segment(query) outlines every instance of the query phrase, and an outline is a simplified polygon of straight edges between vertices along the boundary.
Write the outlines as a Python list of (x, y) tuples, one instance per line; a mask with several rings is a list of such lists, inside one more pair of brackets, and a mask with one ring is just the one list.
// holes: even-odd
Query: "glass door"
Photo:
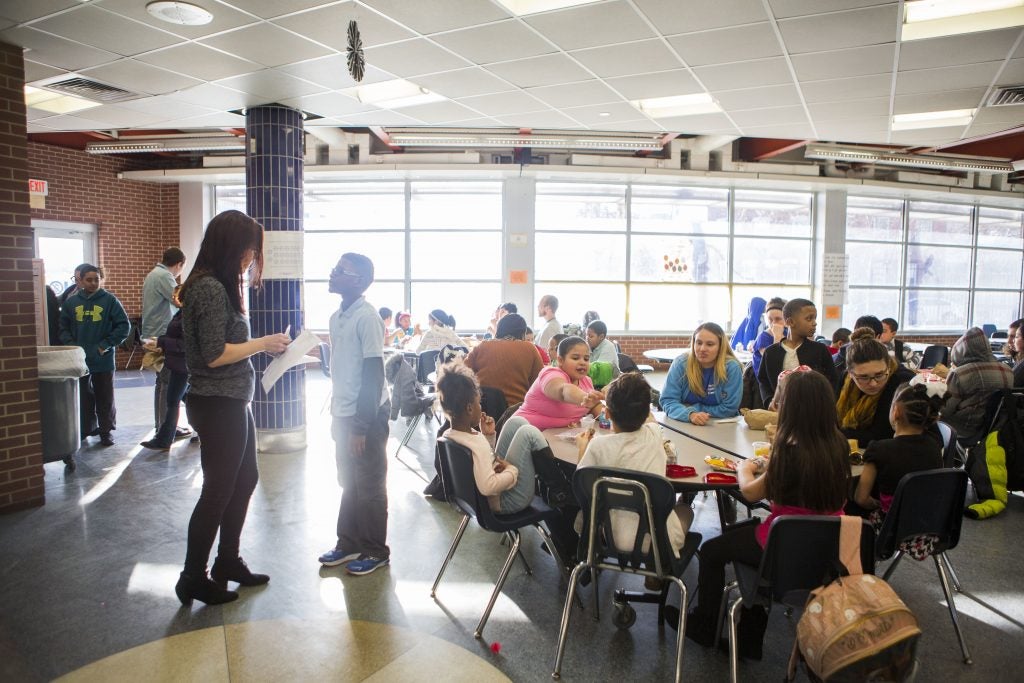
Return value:
[(35, 237), (35, 255), (44, 261), (46, 282), (58, 296), (73, 283), (73, 273), (76, 266), (83, 263), (95, 263), (96, 246), (95, 242), (96, 226), (92, 224), (41, 220), (32, 220)]

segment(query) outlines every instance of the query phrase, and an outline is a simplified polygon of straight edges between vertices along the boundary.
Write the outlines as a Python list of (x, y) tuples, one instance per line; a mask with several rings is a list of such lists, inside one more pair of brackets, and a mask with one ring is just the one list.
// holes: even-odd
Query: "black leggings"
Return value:
[(710, 539), (701, 546), (699, 554), (698, 603), (695, 612), (706, 619), (716, 619), (725, 584), (725, 566), (730, 562), (736, 561), (756, 567), (760, 566), (763, 550), (755, 537), (757, 525), (745, 525), (728, 531), (717, 537)]
[(213, 543), (219, 528), (220, 534), (218, 556), (229, 559), (238, 556), (241, 531), (246, 517), (249, 501), (258, 480), (255, 427), (249, 403), (243, 400), (190, 394), (185, 402), (188, 419), (201, 438), (201, 463), (204, 477), (201, 494), (189, 522), (185, 573), (196, 577), (204, 575)]

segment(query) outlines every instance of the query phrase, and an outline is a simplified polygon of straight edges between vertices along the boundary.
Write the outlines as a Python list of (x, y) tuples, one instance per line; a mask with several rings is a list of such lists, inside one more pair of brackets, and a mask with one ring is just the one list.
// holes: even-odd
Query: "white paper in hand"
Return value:
[(282, 354), (275, 358), (264, 371), (261, 383), (266, 394), (288, 369), (297, 365), (308, 362), (306, 354), (320, 343), (319, 338), (306, 328), (289, 345)]

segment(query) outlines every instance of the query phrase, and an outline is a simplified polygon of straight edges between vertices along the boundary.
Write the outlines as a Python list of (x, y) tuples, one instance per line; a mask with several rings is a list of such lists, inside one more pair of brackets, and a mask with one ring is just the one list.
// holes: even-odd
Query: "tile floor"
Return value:
[[(303, 454), (260, 456), (261, 477), (243, 536), (243, 554), (253, 568), (273, 576), (269, 586), (244, 590), (240, 600), (226, 606), (181, 608), (172, 591), (184, 552), (186, 525), (200, 487), (199, 448), (180, 441), (169, 454), (145, 451), (136, 444), (148, 435), (152, 392), (147, 376), (132, 372), (118, 376), (119, 443), (108, 450), (90, 444), (79, 453), (74, 473), (57, 463), (46, 465), (47, 505), (0, 518), (0, 681), (40, 681), (63, 677), (83, 681), (144, 680), (549, 681), (564, 588), (535, 534), (524, 535), (524, 553), (535, 571), (531, 577), (516, 563), (480, 642), (471, 636), (506, 551), (493, 536), (471, 526), (433, 601), (428, 591), (459, 520), (454, 511), (421, 495), (424, 472), (432, 473), (431, 436), (422, 425), (402, 457), (411, 468), (392, 458), (389, 473), (391, 567), (366, 577), (348, 577), (339, 569), (321, 569), (316, 556), (332, 545), (338, 497), (327, 417), (321, 411), (329, 384), (312, 370), (308, 378), (308, 448)], [(984, 522), (966, 520), (961, 545), (950, 554), (966, 592), (956, 600), (975, 664), (963, 665), (932, 563), (903, 562), (892, 584), (918, 616), (924, 631), (919, 650), (920, 680), (955, 681), (1011, 680), (1024, 642), (1024, 498), (1015, 495), (1006, 514)], [(605, 611), (596, 623), (586, 594), (587, 611), (575, 610), (563, 672), (564, 680), (671, 679), (674, 662), (674, 632), (657, 625), (652, 606), (638, 605), (639, 619), (630, 631), (617, 631)], [(743, 681), (778, 680), (784, 670), (795, 627), (780, 610), (772, 611), (764, 661), (740, 663)], [(688, 680), (727, 681), (727, 656), (689, 643), (685, 648), (684, 677)], [(714, 500), (697, 498), (695, 528), (706, 536), (719, 533)], [(638, 579), (613, 576), (601, 580), (602, 605), (608, 606), (614, 585), (640, 586)], [(405, 424), (394, 425), (389, 452), (393, 453)], [(697, 573), (692, 566), (684, 578), (693, 590)]]

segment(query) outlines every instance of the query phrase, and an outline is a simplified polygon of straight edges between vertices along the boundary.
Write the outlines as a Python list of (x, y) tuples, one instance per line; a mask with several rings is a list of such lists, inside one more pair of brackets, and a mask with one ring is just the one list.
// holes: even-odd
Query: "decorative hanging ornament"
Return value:
[(365, 59), (362, 47), (362, 42), (357, 23), (355, 20), (350, 20), (348, 28), (347, 63), (349, 72), (351, 76), (355, 81), (359, 82), (363, 79), (365, 67)]

